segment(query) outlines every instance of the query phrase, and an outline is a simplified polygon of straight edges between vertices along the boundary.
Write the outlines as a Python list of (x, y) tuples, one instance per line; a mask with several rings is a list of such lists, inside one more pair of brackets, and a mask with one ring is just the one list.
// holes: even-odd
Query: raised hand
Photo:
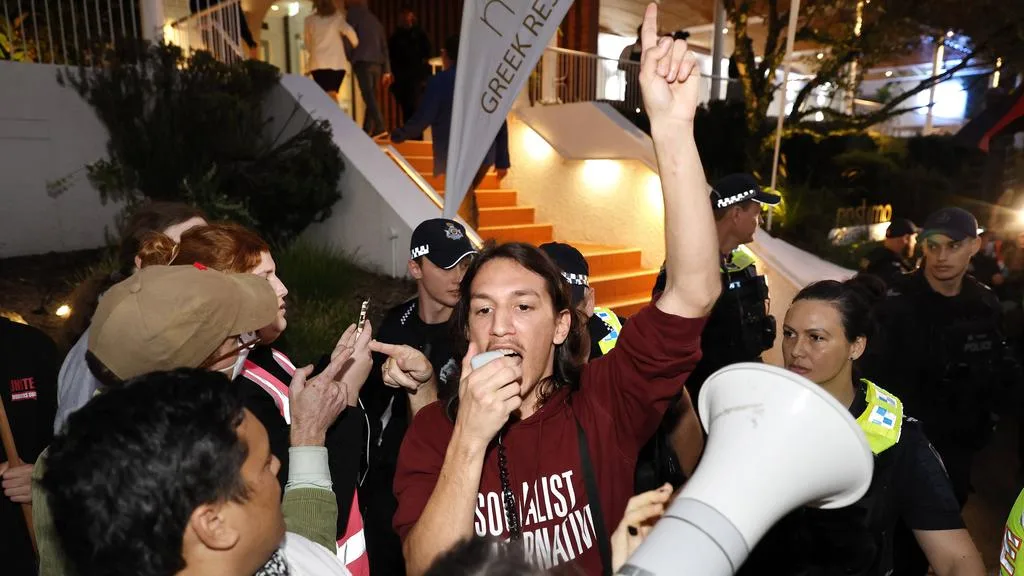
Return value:
[(385, 385), (395, 388), (403, 388), (407, 391), (414, 393), (422, 387), (430, 385), (435, 378), (433, 367), (424, 354), (412, 346), (383, 343), (375, 340), (370, 343), (370, 350), (384, 354), (388, 357), (382, 367), (382, 378)]
[(672, 486), (667, 483), (657, 489), (642, 493), (634, 496), (629, 500), (622, 520), (611, 536), (612, 560), (612, 571), (617, 571), (640, 545), (652, 529), (654, 524), (664, 513), (666, 504), (672, 495)]
[(696, 111), (701, 83), (699, 66), (693, 53), (689, 51), (686, 41), (674, 40), (670, 37), (658, 37), (657, 4), (651, 2), (646, 9), (641, 32), (641, 66), (639, 78), (645, 106), (653, 129), (658, 124), (677, 122), (692, 122)]
[(372, 327), (367, 319), (363, 330), (359, 332), (355, 324), (351, 324), (341, 337), (331, 355), (332, 361), (344, 351), (351, 350), (351, 357), (343, 366), (336, 379), (344, 384), (347, 390), (349, 406), (355, 406), (358, 402), (359, 394), (372, 368), (373, 360), (370, 347)]
[(333, 357), (327, 368), (311, 380), (306, 380), (314, 368), (310, 365), (296, 370), (292, 378), (289, 395), (291, 420), (290, 435), (292, 446), (323, 446), (327, 430), (335, 421), (348, 404), (348, 392), (344, 384), (336, 380), (345, 363), (349, 361), (352, 355), (352, 348), (346, 348)]
[(472, 369), (471, 360), (478, 352), (476, 345), (471, 343), (463, 360), (459, 392), (459, 404), (455, 434), (459, 434), (477, 447), (485, 447), (497, 434), (508, 420), (512, 413), (519, 409), (522, 403), (520, 382), (522, 377), (522, 358), (517, 356), (498, 358), (475, 370)]

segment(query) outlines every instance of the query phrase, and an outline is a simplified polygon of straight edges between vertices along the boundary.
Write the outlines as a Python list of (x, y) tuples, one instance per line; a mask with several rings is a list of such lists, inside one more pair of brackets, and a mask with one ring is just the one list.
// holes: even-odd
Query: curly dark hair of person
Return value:
[(163, 576), (177, 573), (186, 566), (182, 553), (184, 533), (194, 509), (205, 503), (245, 500), (249, 494), (240, 471), (249, 451), (236, 432), (244, 417), (243, 404), (224, 375), (192, 368), (148, 374), (129, 381), (125, 386), (100, 395), (71, 416), (65, 429), (50, 446), (42, 482), (61, 544), (77, 574), (96, 576)]
[(436, 559), (424, 576), (540, 576), (543, 572), (531, 566), (526, 559), (521, 546), (511, 545), (490, 539), (482, 538), (471, 538), (461, 541)]
[[(589, 354), (590, 343), (586, 317), (572, 305), (571, 290), (557, 265), (540, 248), (524, 243), (505, 243), (496, 245), (488, 245), (471, 263), (460, 284), (460, 299), (453, 312), (450, 325), (452, 332), (454, 358), (462, 359), (468, 351), (471, 287), (476, 276), (487, 263), (499, 259), (511, 260), (527, 270), (543, 277), (554, 315), (568, 309), (571, 315), (570, 332), (563, 343), (555, 346), (554, 368), (552, 376), (538, 384), (541, 404), (555, 392), (565, 387), (574, 390), (578, 388), (581, 372)], [(447, 414), (453, 421), (457, 413), (458, 401), (457, 395), (447, 402)], [(458, 382), (461, 377), (461, 365), (450, 381)]]

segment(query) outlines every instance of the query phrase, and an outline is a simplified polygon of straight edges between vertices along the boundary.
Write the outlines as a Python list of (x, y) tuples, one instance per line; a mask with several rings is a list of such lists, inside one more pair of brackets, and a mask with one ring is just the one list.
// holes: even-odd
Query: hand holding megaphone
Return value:
[(493, 359), (487, 357), (473, 362), (479, 351), (475, 343), (470, 343), (468, 351), (462, 362), (462, 369), (459, 390), (459, 406), (455, 432), (464, 438), (485, 446), (494, 438), (508, 420), (511, 414), (520, 408), (522, 403), (520, 381), (522, 377), (522, 357), (495, 354)]

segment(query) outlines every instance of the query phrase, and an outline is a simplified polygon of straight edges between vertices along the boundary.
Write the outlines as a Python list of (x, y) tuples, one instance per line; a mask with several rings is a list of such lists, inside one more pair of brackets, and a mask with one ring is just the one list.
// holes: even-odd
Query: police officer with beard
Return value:
[[(924, 265), (915, 272), (901, 278), (892, 286), (877, 312), (881, 325), (882, 341), (865, 360), (865, 370), (876, 377), (878, 384), (902, 398), (908, 409), (920, 419), (926, 435), (942, 458), (956, 497), (961, 507), (966, 503), (970, 489), (970, 472), (975, 453), (988, 442), (992, 429), (991, 416), (1000, 384), (1012, 382), (1017, 376), (1017, 365), (1001, 333), (1001, 308), (998, 300), (991, 290), (967, 274), (971, 258), (979, 251), (978, 225), (974, 216), (961, 208), (945, 208), (929, 216), (918, 236), (923, 248)], [(897, 533), (895, 560), (897, 574), (923, 575), (928, 566), (908, 532)]]
[[(702, 358), (686, 383), (691, 398), (696, 399), (704, 380), (716, 371), (726, 366), (739, 362), (760, 361), (761, 354), (773, 346), (776, 333), (776, 320), (768, 312), (769, 295), (765, 278), (756, 272), (753, 255), (742, 245), (753, 241), (754, 234), (759, 224), (762, 206), (776, 206), (782, 200), (779, 196), (763, 190), (750, 174), (731, 174), (715, 183), (710, 195), (720, 248), (722, 292), (709, 317), (701, 336)], [(665, 287), (665, 270), (661, 271), (654, 289), (656, 295)]]

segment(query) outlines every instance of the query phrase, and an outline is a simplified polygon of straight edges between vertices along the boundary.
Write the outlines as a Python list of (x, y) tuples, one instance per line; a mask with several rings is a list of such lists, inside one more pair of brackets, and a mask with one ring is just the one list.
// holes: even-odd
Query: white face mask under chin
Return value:
[(227, 368), (221, 370), (221, 372), (226, 373), (233, 382), (241, 373), (248, 354), (250, 350), (247, 348), (240, 351), (234, 365), (230, 368), (230, 372)]

